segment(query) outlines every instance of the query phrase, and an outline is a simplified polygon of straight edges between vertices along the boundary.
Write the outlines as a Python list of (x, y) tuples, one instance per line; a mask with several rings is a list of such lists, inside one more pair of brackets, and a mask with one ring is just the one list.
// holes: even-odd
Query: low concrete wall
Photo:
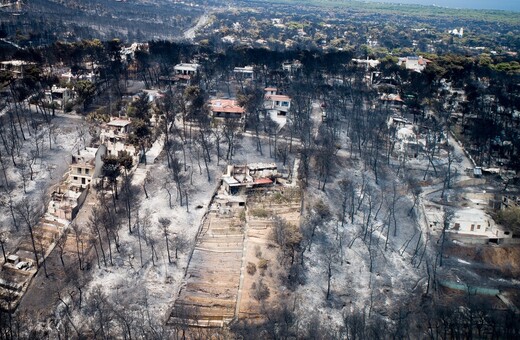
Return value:
[(502, 245), (511, 245), (520, 244), (520, 238), (499, 238), (477, 237), (457, 234), (453, 234), (447, 233), (449, 239), (457, 241), (466, 244), (479, 245), (485, 245), (491, 243)]
[(475, 245), (485, 245), (489, 243), (489, 239), (487, 238), (469, 237), (461, 236), (463, 237), (458, 237), (454, 235), (449, 235), (449, 239), (454, 240), (461, 243)]
[(459, 187), (476, 186), (486, 184), (486, 180), (482, 178), (473, 178), (469, 179), (457, 182), (452, 184), (452, 187)]
[(500, 244), (507, 245), (515, 245), (520, 244), (520, 238), (505, 238), (507, 239), (502, 239), (500, 240)]

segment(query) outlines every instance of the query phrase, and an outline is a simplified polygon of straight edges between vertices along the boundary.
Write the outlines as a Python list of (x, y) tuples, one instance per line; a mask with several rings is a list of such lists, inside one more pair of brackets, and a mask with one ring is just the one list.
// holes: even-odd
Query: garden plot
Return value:
[(262, 318), (262, 305), (275, 303), (280, 295), (278, 275), (280, 268), (277, 258), (278, 250), (272, 239), (273, 216), (278, 216), (293, 224), (298, 224), (300, 216), (300, 195), (298, 189), (276, 188), (253, 190), (247, 197), (247, 211), (244, 206), (246, 199), (238, 199), (234, 196), (229, 196), (227, 202), (224, 196), (218, 196), (214, 199), (198, 234), (195, 248), (185, 276), (185, 280), (170, 315), (169, 324), (187, 324), (200, 327), (223, 326), (235, 318), (246, 318), (250, 320)]
[[(220, 326), (230, 321), (234, 317), (239, 283), (244, 243), (244, 232), (243, 223), (238, 216), (245, 208), (229, 209), (220, 209), (212, 204), (212, 209), (207, 215), (198, 236), (195, 248), (186, 274), (185, 285), (182, 287), (171, 314), (170, 322), (175, 323), (182, 319), (192, 325), (205, 326)], [(197, 314), (196, 318), (191, 315)]]
[(239, 319), (256, 320), (261, 321), (263, 317), (262, 308), (264, 303), (272, 306), (282, 299), (284, 292), (280, 289), (279, 274), (282, 269), (278, 259), (279, 249), (273, 239), (274, 216), (281, 218), (294, 225), (299, 225), (301, 200), (299, 189), (279, 188), (258, 193), (249, 197), (247, 205), (248, 209), (247, 219), (246, 244), (244, 250), (244, 262), (243, 281), (241, 287), (241, 292), (237, 310)]

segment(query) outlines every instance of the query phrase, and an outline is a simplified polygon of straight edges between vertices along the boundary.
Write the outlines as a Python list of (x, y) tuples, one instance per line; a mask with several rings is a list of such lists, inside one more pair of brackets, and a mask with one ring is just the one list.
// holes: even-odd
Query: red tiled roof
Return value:
[(186, 75), (178, 74), (179, 75), (175, 75), (175, 78), (179, 80), (181, 79), (184, 80), (190, 80), (191, 78), (191, 76), (190, 75)]
[(212, 111), (215, 112), (238, 113), (244, 113), (245, 111), (244, 109), (237, 104), (235, 100), (223, 99), (214, 99), (210, 101), (210, 106)]
[(284, 95), (268, 95), (267, 94), (266, 99), (277, 101), (289, 101), (292, 99), (288, 96)]
[(418, 63), (420, 65), (427, 65), (427, 63), (431, 63), (431, 60), (429, 60), (425, 58), (419, 58)]

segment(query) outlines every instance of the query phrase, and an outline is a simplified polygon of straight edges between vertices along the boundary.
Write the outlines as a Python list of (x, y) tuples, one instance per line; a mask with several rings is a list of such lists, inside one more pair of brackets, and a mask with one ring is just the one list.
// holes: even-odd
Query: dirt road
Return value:
[(184, 32), (183, 37), (185, 39), (192, 40), (195, 38), (197, 30), (198, 30), (206, 25), (209, 21), (210, 16), (208, 12), (206, 12), (200, 17), (195, 26), (194, 26), (190, 28)]

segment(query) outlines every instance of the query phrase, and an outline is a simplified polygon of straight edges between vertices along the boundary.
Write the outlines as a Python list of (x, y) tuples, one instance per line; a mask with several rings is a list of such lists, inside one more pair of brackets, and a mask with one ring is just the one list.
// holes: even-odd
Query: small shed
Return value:
[(16, 254), (12, 254), (7, 256), (7, 263), (14, 265), (17, 265), (20, 261), (20, 260), (19, 256), (15, 255)]

